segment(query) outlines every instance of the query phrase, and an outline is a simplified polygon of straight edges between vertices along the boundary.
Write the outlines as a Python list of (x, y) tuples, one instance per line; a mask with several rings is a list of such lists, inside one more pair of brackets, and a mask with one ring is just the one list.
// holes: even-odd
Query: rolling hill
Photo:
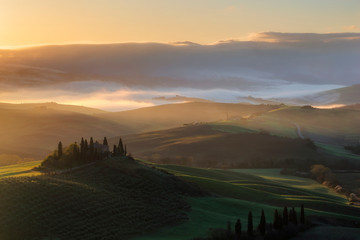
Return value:
[(36, 110), (41, 109), (45, 110), (46, 109), (58, 110), (63, 111), (67, 111), (84, 114), (91, 115), (103, 113), (107, 112), (99, 109), (86, 107), (83, 106), (71, 105), (58, 104), (54, 102), (47, 102), (45, 103), (30, 103), (16, 104), (4, 103), (0, 103), (0, 109), (4, 109), (25, 110), (34, 109)]
[[(237, 132), (227, 132), (222, 128), (215, 124), (201, 124), (159, 131), (150, 132), (126, 136), (122, 137), (126, 143), (129, 151), (136, 157), (163, 164), (178, 164), (190, 166), (217, 168), (270, 167), (277, 167), (284, 166), (285, 162), (290, 159), (302, 161), (319, 158), (322, 156), (310, 148), (305, 140), (281, 137), (268, 134), (263, 134), (244, 128)], [(119, 138), (110, 139), (110, 144), (115, 144)]]
[[(213, 159), (220, 157), (221, 149), (235, 152), (233, 157), (238, 157), (237, 152), (236, 142), (242, 143), (241, 138), (245, 138), (243, 131), (250, 133), (263, 129), (274, 135), (297, 139), (300, 131), (302, 135), (322, 144), (328, 144), (341, 148), (345, 145), (359, 141), (360, 134), (358, 126), (360, 115), (359, 110), (342, 108), (334, 109), (310, 109), (280, 105), (259, 105), (241, 104), (192, 102), (180, 104), (170, 104), (119, 112), (106, 112), (96, 109), (51, 103), (37, 104), (0, 104), (0, 159), (12, 155), (10, 163), (16, 163), (20, 161), (29, 161), (42, 158), (49, 153), (58, 142), (62, 141), (64, 145), (77, 141), (82, 137), (88, 138), (92, 136), (96, 140), (102, 141), (104, 135), (109, 138), (134, 134), (140, 139), (138, 143), (134, 136), (129, 139), (129, 149), (135, 154), (145, 154), (136, 157), (142, 157), (163, 154), (168, 155), (172, 151), (176, 153), (170, 157), (181, 159), (190, 159), (195, 156), (183, 155), (181, 148), (186, 146), (179, 144), (169, 144), (158, 153), (153, 151), (139, 150), (142, 137), (150, 142), (153, 137), (149, 132), (181, 127), (185, 124), (190, 125), (202, 124), (206, 123), (215, 126), (205, 136), (218, 134), (217, 138), (207, 139), (203, 138), (201, 142), (188, 143), (188, 147), (193, 144), (207, 152), (205, 145), (199, 146), (207, 142), (212, 149), (216, 141), (219, 148), (218, 153), (213, 155)], [(156, 133), (164, 136), (157, 137), (155, 142), (161, 146), (165, 144), (157, 141), (162, 138), (181, 139), (185, 136), (192, 138), (191, 133), (169, 131)], [(265, 152), (269, 154), (275, 153), (278, 158), (290, 158), (290, 152), (278, 155), (279, 149), (270, 150), (270, 146)], [(250, 144), (245, 141), (244, 145), (249, 149), (258, 149), (256, 139)], [(243, 157), (255, 159), (263, 157), (251, 154)], [(278, 141), (275, 136), (261, 136), (267, 138)], [(304, 156), (298, 150), (294, 150), (295, 155)], [(231, 137), (234, 144), (229, 144)], [(238, 135), (233, 135), (229, 133), (238, 133)], [(211, 132), (216, 129), (217, 133)], [(333, 155), (334, 151), (328, 153)]]
[[(195, 168), (173, 165), (144, 164), (130, 159), (113, 158), (59, 174), (17, 177), (19, 171), (15, 166), (2, 168), (8, 177), (0, 176), (0, 189), (2, 194), (0, 200), (0, 237), (5, 240), (20, 239), (114, 239), (161, 240), (171, 239), (184, 240), (205, 236), (210, 228), (225, 227), (228, 220), (233, 224), (238, 217), (246, 225), (248, 211), (252, 210), (255, 224), (259, 222), (261, 209), (264, 209), (268, 222), (273, 221), (272, 217), (275, 209), (281, 209), (285, 206), (298, 208), (300, 204), (304, 204), (306, 217), (316, 216), (326, 222), (319, 222), (309, 233), (321, 228), (327, 228), (330, 232), (344, 230), (341, 226), (331, 225), (332, 218), (345, 226), (350, 222), (358, 220), (359, 208), (347, 205), (347, 199), (311, 179), (279, 174), (279, 169), (236, 169), (228, 170)], [(359, 228), (346, 227), (352, 236), (358, 236)], [(27, 166), (19, 165), (19, 169), (23, 172)], [(9, 177), (13, 171), (14, 177)]]
[[(0, 109), (0, 143), (0, 153), (5, 154), (16, 154), (23, 158), (42, 158), (47, 155), (52, 148), (56, 145), (58, 141), (63, 141), (67, 146), (70, 142), (79, 141), (80, 136), (88, 137), (92, 136), (96, 139), (100, 140), (105, 136), (110, 136), (124, 132), (126, 128), (110, 121), (96, 117), (93, 115), (86, 114), (49, 108), (35, 107), (36, 108), (16, 109)], [(73, 105), (69, 107), (73, 110)]]
[(93, 136), (94, 139), (101, 140), (104, 136), (111, 137), (128, 134), (139, 133), (145, 131), (157, 130), (181, 126), (186, 123), (207, 121), (212, 121), (224, 119), (228, 116), (246, 116), (255, 113), (262, 113), (278, 107), (274, 106), (237, 104), (203, 103), (172, 104), (115, 113), (77, 106), (56, 104), (54, 103), (46, 103), (42, 104), (0, 104), (0, 146), (0, 154), (13, 154), (17, 155), (21, 158), (42, 158), (61, 140), (66, 145), (72, 142), (79, 141), (79, 138)]
[(165, 172), (144, 165), (130, 159), (120, 158), (115, 158), (104, 161), (72, 171), (60, 174), (26, 177), (0, 178), (0, 189), (1, 193), (0, 202), (0, 238), (4, 240), (25, 239), (126, 239), (131, 236), (152, 231), (164, 226), (176, 224), (186, 221), (190, 206), (185, 200), (185, 196), (202, 196), (206, 193), (194, 185), (185, 182)]
[(360, 94), (359, 96), (360, 88), (360, 84), (356, 84), (354, 85), (321, 92), (309, 95), (296, 98), (275, 99), (278, 102), (285, 102), (289, 104), (303, 105), (307, 104), (314, 105), (348, 105), (360, 103)]
[(131, 128), (136, 130), (134, 132), (141, 132), (178, 127), (187, 124), (199, 122), (209, 122), (225, 120), (231, 118), (242, 119), (240, 118), (248, 117), (255, 114), (260, 114), (279, 108), (277, 105), (261, 105), (241, 104), (219, 103), (190, 102), (192, 103), (174, 104), (169, 104), (152, 107), (143, 108), (115, 113), (108, 113), (100, 114), (97, 116), (119, 123), (126, 123), (131, 124)]
[(299, 107), (293, 107), (285, 107), (272, 111), (266, 113), (259, 116), (250, 123), (254, 127), (261, 127), (271, 132), (277, 131), (280, 135), (282, 131), (286, 134), (287, 129), (294, 126), (296, 123), (301, 129), (302, 135), (318, 142), (338, 145), (342, 146), (358, 142), (360, 139), (360, 129), (357, 124), (360, 120), (360, 112), (356, 110), (339, 108), (331, 109), (315, 109)]
[(304, 232), (305, 236), (296, 239), (318, 239), (312, 236), (317, 231), (324, 228), (332, 234), (322, 233), (321, 236), (327, 236), (323, 239), (345, 239), (338, 235), (332, 233), (347, 230), (348, 239), (357, 239), (360, 233), (359, 228), (337, 226), (330, 222), (339, 223), (345, 219), (345, 223), (358, 220), (359, 208), (348, 205), (346, 199), (314, 181), (310, 179), (291, 176), (281, 175), (278, 169), (236, 169), (232, 170), (204, 169), (170, 165), (159, 165), (164, 169), (184, 180), (196, 183), (200, 187), (216, 195), (217, 197), (187, 198), (192, 207), (188, 221), (173, 227), (165, 227), (159, 231), (133, 238), (136, 240), (165, 240), (169, 239), (182, 240), (205, 236), (209, 229), (224, 228), (229, 220), (232, 224), (240, 217), (245, 234), (248, 211), (252, 211), (255, 225), (260, 221), (261, 209), (264, 209), (267, 222), (273, 221), (274, 209), (280, 210), (285, 206), (292, 206), (296, 208), (301, 204), (305, 205), (305, 216), (321, 216), (325, 223), (318, 221), (316, 227)]

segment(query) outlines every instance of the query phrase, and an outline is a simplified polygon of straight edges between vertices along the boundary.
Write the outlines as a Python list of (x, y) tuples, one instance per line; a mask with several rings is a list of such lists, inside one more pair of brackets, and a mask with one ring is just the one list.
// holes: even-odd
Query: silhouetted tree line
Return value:
[(46, 157), (41, 164), (41, 167), (46, 168), (56, 168), (60, 169), (69, 168), (80, 165), (102, 160), (110, 156), (127, 156), (126, 144), (124, 147), (121, 137), (118, 145), (114, 145), (113, 152), (110, 152), (107, 139), (108, 138), (104, 137), (103, 142), (99, 143), (98, 141), (94, 142), (92, 136), (89, 141), (86, 139), (82, 138), (79, 144), (76, 142), (67, 146), (64, 149), (61, 140), (58, 144), (58, 148), (53, 152)]
[(275, 239), (279, 240), (288, 239), (296, 235), (299, 231), (303, 231), (309, 227), (305, 225), (305, 212), (304, 207), (305, 206), (301, 205), (300, 216), (299, 220), (295, 208), (291, 208), (290, 210), (285, 206), (282, 212), (281, 212), (276, 209), (274, 211), (274, 219), (272, 223), (266, 223), (266, 219), (265, 214), (263, 208), (261, 211), (261, 215), (259, 223), (257, 229), (254, 229), (253, 220), (253, 216), (251, 211), (249, 211), (247, 221), (247, 227), (246, 232), (242, 232), (242, 227), (241, 220), (237, 219), (234, 226), (234, 231), (232, 231), (231, 224), (230, 220), (227, 223), (227, 229), (215, 229), (211, 230), (208, 237), (204, 238), (196, 238), (192, 240), (224, 240), (257, 239), (263, 239), (270, 240)]
[(120, 137), (118, 145), (115, 145), (113, 146), (113, 150), (112, 155), (115, 156), (127, 156), (127, 152), (126, 145), (124, 145), (121, 138)]

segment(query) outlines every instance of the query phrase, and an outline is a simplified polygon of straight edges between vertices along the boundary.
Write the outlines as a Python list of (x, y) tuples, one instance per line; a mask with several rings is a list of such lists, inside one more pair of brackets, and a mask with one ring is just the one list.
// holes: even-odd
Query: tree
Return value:
[(74, 161), (78, 161), (80, 153), (79, 148), (76, 142), (74, 143), (73, 152), (73, 157)]
[(300, 219), (300, 223), (303, 224), (305, 223), (305, 217), (304, 210), (304, 206), (305, 205), (301, 204), (301, 212)]
[(63, 155), (62, 147), (62, 143), (63, 142), (59, 141), (58, 146), (58, 159), (62, 159), (61, 158)]
[(127, 148), (125, 143), (124, 152), (124, 156), (127, 156)]
[(240, 219), (237, 219), (235, 226), (235, 230), (236, 238), (239, 239), (240, 239), (241, 233), (241, 223)]
[(251, 236), (253, 235), (253, 220), (252, 213), (253, 212), (249, 211), (248, 216), (248, 223), (247, 234)]
[(126, 155), (124, 154), (125, 152), (124, 147), (121, 137), (119, 140), (118, 148), (119, 152), (118, 150), (120, 156)]
[(282, 216), (280, 213), (278, 216), (278, 221), (279, 229), (282, 229), (283, 225), (283, 221)]
[(88, 144), (87, 139), (85, 139), (84, 150), (85, 155), (86, 154), (88, 150)]
[(95, 159), (95, 155), (94, 146), (93, 138), (91, 136), (90, 141), (89, 147), (90, 155), (89, 160), (92, 161)]
[(275, 209), (274, 214), (274, 221), (273, 223), (274, 229), (280, 229), (279, 216), (277, 209)]
[(264, 212), (263, 208), (261, 212), (261, 217), (260, 221), (259, 228), (260, 233), (264, 235), (266, 230), (266, 221), (264, 213)]
[(108, 142), (106, 137), (104, 137), (103, 144), (103, 145), (108, 146)]
[(84, 158), (85, 150), (85, 143), (83, 138), (81, 139), (80, 148), (80, 153), (82, 158)]
[(116, 156), (117, 154), (117, 147), (115, 144), (113, 147), (113, 156)]
[(286, 226), (288, 225), (289, 218), (288, 214), (288, 210), (286, 206), (285, 205), (283, 212), (283, 225)]
[(227, 226), (227, 238), (230, 239), (231, 237), (231, 223), (232, 222), (228, 221)]
[(294, 206), (290, 211), (289, 217), (289, 221), (294, 224), (296, 225), (298, 224), (297, 219), (296, 210), (295, 212)]

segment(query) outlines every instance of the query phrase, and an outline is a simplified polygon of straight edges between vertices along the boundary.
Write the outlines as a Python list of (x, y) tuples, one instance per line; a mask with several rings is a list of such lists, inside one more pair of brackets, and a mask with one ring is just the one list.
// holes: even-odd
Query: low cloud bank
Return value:
[(93, 106), (105, 109), (123, 109), (160, 104), (152, 98), (178, 95), (195, 98), (204, 98), (209, 100), (234, 102), (240, 97), (250, 96), (264, 98), (292, 97), (360, 83), (360, 33), (331, 33), (325, 34), (303, 33), (284, 33), (268, 32), (250, 35), (248, 41), (228, 40), (208, 45), (202, 45), (190, 42), (180, 42), (167, 44), (153, 43), (89, 44), (47, 46), (10, 50), (0, 50), (0, 101), (37, 101), (46, 100), (62, 102), (89, 103)]

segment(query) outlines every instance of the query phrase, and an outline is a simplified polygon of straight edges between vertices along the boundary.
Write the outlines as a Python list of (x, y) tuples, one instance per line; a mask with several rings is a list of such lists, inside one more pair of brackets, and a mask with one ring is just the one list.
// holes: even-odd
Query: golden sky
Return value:
[(72, 43), (86, 42), (97, 43), (120, 42), (162, 42), (191, 41), (206, 44), (226, 39), (243, 38), (252, 33), (272, 31), (279, 32), (313, 32), (317, 33), (338, 32), (358, 32), (360, 25), (360, 1), (356, 0), (259, 0), (148, 0), (7, 0), (0, 0), (0, 46), (5, 48), (28, 45)]

